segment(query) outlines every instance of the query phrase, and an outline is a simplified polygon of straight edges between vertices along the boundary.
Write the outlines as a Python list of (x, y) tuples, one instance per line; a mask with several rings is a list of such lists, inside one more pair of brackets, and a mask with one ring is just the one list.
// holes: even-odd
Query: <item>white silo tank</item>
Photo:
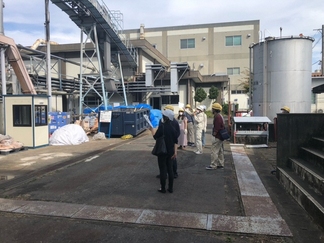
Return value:
[(275, 114), (282, 112), (279, 109), (284, 106), (290, 107), (291, 113), (311, 113), (311, 85), (312, 63), (312, 46), (313, 38), (303, 36), (297, 37), (293, 37), (286, 38), (279, 38), (269, 37), (263, 42), (253, 45), (253, 80), (252, 85), (253, 95), (252, 100), (253, 116), (267, 116), (271, 120), (278, 115)]

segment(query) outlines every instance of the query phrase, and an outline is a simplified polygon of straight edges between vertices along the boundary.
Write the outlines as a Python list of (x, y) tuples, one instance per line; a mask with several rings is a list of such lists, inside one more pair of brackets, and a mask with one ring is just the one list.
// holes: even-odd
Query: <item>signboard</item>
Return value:
[(100, 111), (100, 122), (110, 123), (111, 122), (112, 112), (113, 111)]

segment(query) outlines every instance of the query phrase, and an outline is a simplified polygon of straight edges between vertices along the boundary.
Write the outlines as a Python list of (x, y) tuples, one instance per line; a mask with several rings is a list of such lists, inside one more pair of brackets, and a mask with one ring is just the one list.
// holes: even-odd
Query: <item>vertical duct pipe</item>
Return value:
[(252, 95), (253, 97), (252, 90), (252, 48), (254, 43), (252, 43), (251, 45), (250, 43), (249, 50), (249, 97), (250, 95), (249, 100), (250, 98), (249, 103), (249, 109), (252, 110)]
[(51, 112), (52, 110), (52, 96), (51, 77), (51, 61), (50, 38), (50, 25), (49, 27), (50, 21), (49, 4), (49, 0), (45, 0), (45, 20), (46, 38), (47, 47), (46, 52), (46, 57), (47, 69), (46, 80), (48, 91), (48, 100), (49, 98), (48, 105), (48, 112)]
[(1, 72), (2, 88), (2, 95), (6, 95), (6, 78), (5, 61), (5, 49), (3, 48), (1, 48), (0, 53), (1, 62), (0, 66), (1, 64)]
[(104, 56), (103, 67), (103, 71), (108, 77), (108, 75), (111, 71), (111, 48), (110, 39), (108, 35), (107, 34), (105, 39), (106, 39), (104, 43)]
[[(6, 78), (5, 61), (5, 48), (1, 48), (0, 52), (0, 56), (1, 64), (0, 62), (1, 67), (1, 71), (2, 89), (2, 95), (6, 95)], [(0, 0), (0, 35), (4, 35), (3, 18), (3, 11), (4, 5), (3, 0)]]

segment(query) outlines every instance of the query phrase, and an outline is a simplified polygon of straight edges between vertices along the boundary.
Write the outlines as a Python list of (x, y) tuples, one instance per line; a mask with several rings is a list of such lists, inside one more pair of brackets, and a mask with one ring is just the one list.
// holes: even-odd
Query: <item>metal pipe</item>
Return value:
[(49, 4), (49, 0), (45, 0), (45, 19), (46, 37), (47, 46), (46, 53), (47, 72), (46, 76), (48, 93), (48, 111), (51, 112), (52, 110), (52, 93), (51, 74), (51, 67), (50, 40), (50, 25), (49, 27), (50, 21)]
[(1, 48), (1, 54), (0, 52), (1, 58), (1, 72), (2, 88), (2, 95), (6, 95), (6, 78), (5, 61), (5, 49), (3, 48)]
[(323, 77), (324, 75), (324, 25), (322, 25), (322, 56), (321, 71)]
[(3, 1), (4, 0), (0, 0), (0, 34), (3, 35), (4, 35), (4, 31), (3, 20), (3, 8), (5, 7)]
[(230, 99), (231, 91), (231, 87), (230, 78), (228, 78), (228, 128), (230, 129), (230, 133), (232, 131), (231, 126), (231, 103)]
[(249, 104), (250, 102), (249, 106), (249, 109), (252, 110), (252, 47), (254, 43), (252, 43), (251, 45), (250, 43), (249, 50), (249, 93), (250, 99)]
[[(82, 113), (83, 95), (82, 87), (83, 77), (83, 67), (84, 66), (80, 65), (80, 72), (79, 89), (79, 119), (81, 122), (82, 116), (81, 118)], [(83, 32), (84, 30), (82, 26), (80, 29), (80, 35), (81, 33), (80, 40), (80, 63), (83, 64)]]

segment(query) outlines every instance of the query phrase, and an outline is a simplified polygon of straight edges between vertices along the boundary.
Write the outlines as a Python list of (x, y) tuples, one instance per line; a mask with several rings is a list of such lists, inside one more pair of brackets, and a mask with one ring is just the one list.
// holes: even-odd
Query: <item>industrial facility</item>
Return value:
[[(272, 121), (282, 106), (288, 105), (293, 113), (321, 112), (324, 108), (323, 95), (319, 89), (324, 82), (322, 73), (312, 78), (311, 62), (313, 38), (303, 36), (277, 37), (260, 36), (260, 20), (152, 28), (145, 28), (145, 24), (140, 24), (138, 29), (123, 30), (122, 15), (119, 11), (111, 11), (103, 1), (90, 0), (51, 0), (51, 2), (67, 14), (80, 30), (80, 43), (60, 44), (50, 40), (50, 31), (49, 12), (46, 10), (46, 40), (39, 39), (31, 46), (16, 45), (14, 40), (4, 34), (3, 23), (1, 23), (1, 82), (2, 88), (0, 132), (4, 134), (9, 131), (17, 131), (17, 137), (30, 125), (32, 137), (37, 137), (41, 134), (47, 138), (49, 134), (40, 128), (47, 125), (48, 112), (68, 112), (73, 119), (84, 119), (84, 114), (93, 113), (122, 106), (133, 106), (145, 104), (155, 109), (161, 109), (168, 104), (173, 104), (177, 113), (179, 107), (189, 104), (194, 107), (198, 105), (205, 105), (208, 111), (214, 101), (224, 104), (236, 105), (247, 114), (252, 110), (252, 115), (268, 117)], [(197, 88), (202, 88), (207, 94), (212, 86), (217, 87), (219, 94), (217, 99), (206, 99), (199, 104), (194, 99)], [(30, 112), (24, 113), (29, 105), (33, 107)], [(19, 129), (15, 119), (23, 124)], [(246, 91), (246, 81), (250, 87)], [(26, 113), (30, 116), (26, 122)], [(50, 1), (45, 1), (48, 8)], [(38, 119), (33, 120), (37, 113)]]

